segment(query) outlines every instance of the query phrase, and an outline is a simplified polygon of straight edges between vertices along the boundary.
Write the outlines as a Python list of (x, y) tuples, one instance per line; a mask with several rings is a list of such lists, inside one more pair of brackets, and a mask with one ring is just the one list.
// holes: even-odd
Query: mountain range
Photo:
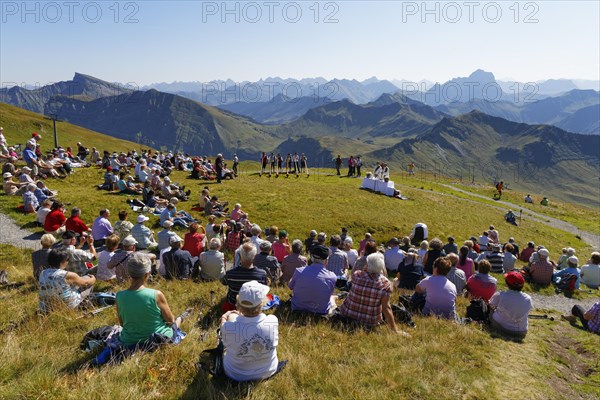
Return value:
[[(332, 166), (334, 155), (362, 154), (366, 170), (375, 160), (388, 160), (396, 169), (412, 160), (420, 169), (464, 179), (473, 173), (489, 182), (495, 179), (504, 179), (517, 186), (569, 200), (597, 206), (600, 157), (600, 135), (583, 135), (571, 133), (552, 125), (540, 125), (539, 122), (563, 124), (566, 129), (579, 129), (592, 132), (598, 129), (598, 92), (573, 90), (561, 96), (551, 97), (523, 106), (504, 101), (493, 103), (483, 100), (464, 103), (442, 104), (433, 107), (399, 92), (382, 94), (366, 103), (358, 104), (348, 99), (336, 101), (324, 97), (313, 108), (312, 97), (292, 104), (280, 96), (270, 103), (271, 108), (262, 110), (253, 103), (230, 104), (232, 110), (251, 113), (251, 117), (243, 116), (177, 95), (156, 90), (136, 91), (77, 73), (73, 80), (29, 91), (21, 88), (9, 88), (0, 93), (0, 100), (48, 115), (55, 114), (62, 120), (115, 137), (162, 149), (178, 150), (193, 154), (214, 155), (220, 151), (228, 158), (235, 152), (243, 159), (256, 158), (261, 151), (306, 152), (312, 166)], [(514, 122), (508, 119), (534, 121), (530, 123)], [(270, 124), (258, 123), (258, 119), (269, 120)], [(297, 114), (293, 119), (287, 115), (293, 112)], [(499, 117), (488, 114), (503, 113)]]

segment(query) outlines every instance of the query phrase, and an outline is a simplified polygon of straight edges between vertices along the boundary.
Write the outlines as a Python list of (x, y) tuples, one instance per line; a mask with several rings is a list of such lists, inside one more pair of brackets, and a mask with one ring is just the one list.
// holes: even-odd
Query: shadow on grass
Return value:
[(91, 367), (91, 363), (94, 358), (103, 350), (99, 349), (98, 351), (94, 351), (86, 354), (83, 358), (76, 360), (68, 364), (62, 368), (59, 372), (62, 374), (71, 375), (75, 375), (82, 371), (87, 369)]
[(226, 378), (218, 378), (212, 377), (203, 370), (198, 368), (196, 375), (180, 399), (185, 400), (195, 400), (200, 398), (205, 399), (241, 399), (250, 398), (254, 389), (261, 382), (244, 382), (242, 383), (233, 381)]

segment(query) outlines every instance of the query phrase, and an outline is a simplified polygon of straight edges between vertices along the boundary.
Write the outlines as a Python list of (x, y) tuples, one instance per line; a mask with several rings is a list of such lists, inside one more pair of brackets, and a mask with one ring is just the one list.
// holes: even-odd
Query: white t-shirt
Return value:
[(446, 276), (429, 276), (419, 282), (418, 286), (426, 291), (426, 303), (423, 312), (424, 315), (433, 314), (442, 316), (449, 319), (454, 319), (456, 316), (455, 307), (455, 303), (457, 295), (456, 286), (445, 277)]
[(266, 379), (276, 372), (278, 364), (277, 352), (278, 338), (278, 318), (273, 315), (266, 315), (261, 313), (258, 317), (245, 317), (240, 315), (235, 321), (229, 321), (224, 324), (221, 329), (222, 340), (225, 347), (224, 360), (224, 368), (227, 376), (237, 381), (244, 381)]
[(504, 253), (503, 264), (503, 268), (504, 272), (508, 272), (514, 269), (515, 263), (517, 259), (515, 255), (511, 253), (506, 252)]
[(490, 300), (490, 306), (495, 309), (492, 318), (506, 330), (517, 332), (527, 332), (528, 328), (528, 312), (533, 309), (532, 298), (527, 294), (512, 290), (495, 293)]
[(43, 225), (44, 225), (46, 217), (51, 210), (49, 208), (45, 207), (40, 207), (37, 212), (36, 216), (37, 222)]
[(96, 277), (98, 280), (107, 281), (116, 277), (115, 270), (110, 270), (106, 267), (114, 254), (114, 251), (109, 253), (106, 249), (98, 254), (98, 260)]
[(347, 254), (348, 262), (349, 267), (352, 268), (358, 258), (358, 254), (357, 250), (353, 249), (351, 249), (347, 251), (343, 251)]

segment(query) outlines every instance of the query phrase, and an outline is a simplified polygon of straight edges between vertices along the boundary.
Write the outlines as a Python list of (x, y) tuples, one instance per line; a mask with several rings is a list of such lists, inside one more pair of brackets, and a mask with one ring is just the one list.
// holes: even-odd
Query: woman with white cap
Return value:
[(278, 334), (278, 320), (276, 316), (262, 314), (262, 308), (266, 304), (269, 287), (255, 281), (249, 281), (242, 285), (237, 297), (237, 310), (229, 311), (224, 314), (221, 319), (221, 336), (224, 346), (224, 368), (226, 376), (236, 381), (249, 381), (267, 379), (276, 373), (284, 366), (286, 362), (279, 363), (277, 356)]

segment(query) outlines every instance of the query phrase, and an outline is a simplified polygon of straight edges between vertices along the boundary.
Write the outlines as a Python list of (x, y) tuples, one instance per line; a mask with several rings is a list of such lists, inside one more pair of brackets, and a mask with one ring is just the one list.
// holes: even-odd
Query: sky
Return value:
[(255, 80), (268, 77), (299, 78), (312, 77), (362, 79), (368, 78), (443, 81), (469, 74), (478, 68), (493, 72), (498, 79), (510, 79), (525, 82), (554, 78), (600, 79), (600, 1), (458, 1), (454, 2), (390, 1), (124, 1), (52, 1), (30, 2), (0, 0), (1, 12), (0, 35), (0, 79), (2, 86), (46, 84), (72, 78), (75, 71), (110, 81), (141, 86), (158, 82), (187, 81), (208, 81), (216, 79)]

